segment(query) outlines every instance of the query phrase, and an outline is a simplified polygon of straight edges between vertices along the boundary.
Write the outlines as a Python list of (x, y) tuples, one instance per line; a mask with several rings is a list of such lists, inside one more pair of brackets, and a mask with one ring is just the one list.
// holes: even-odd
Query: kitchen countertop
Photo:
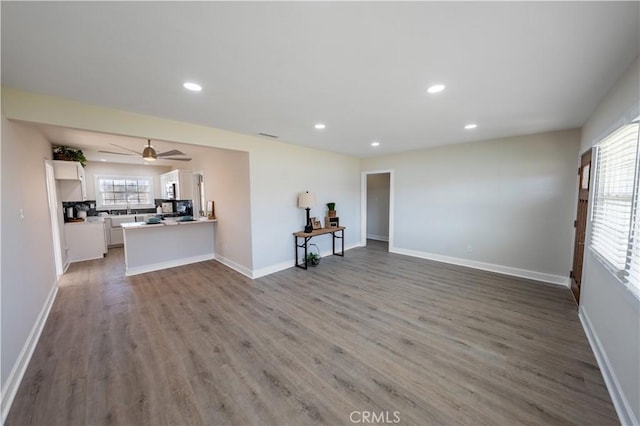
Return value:
[(124, 230), (135, 229), (154, 228), (168, 226), (174, 226), (191, 225), (201, 223), (208, 223), (217, 222), (217, 219), (198, 219), (196, 220), (188, 221), (166, 220), (156, 224), (148, 224), (145, 222), (138, 222), (122, 223), (121, 226)]
[(65, 221), (65, 225), (74, 225), (93, 224), (98, 223), (102, 225), (105, 221), (103, 217), (89, 216), (86, 220), (74, 221)]

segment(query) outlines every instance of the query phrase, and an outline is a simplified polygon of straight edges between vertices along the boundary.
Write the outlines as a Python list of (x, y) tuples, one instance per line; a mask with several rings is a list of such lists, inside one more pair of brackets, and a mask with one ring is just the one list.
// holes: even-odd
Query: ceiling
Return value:
[[(277, 136), (282, 141), (364, 157), (463, 142), (580, 127), (613, 84), (640, 52), (640, 2), (15, 2), (1, 1), (2, 85), (74, 99), (90, 103), (254, 135), (264, 133)], [(201, 92), (189, 92), (181, 86), (188, 79), (204, 86)], [(425, 89), (436, 82), (447, 85), (445, 91), (431, 96)], [(477, 123), (476, 130), (464, 130), (464, 124)], [(319, 121), (327, 125), (323, 131), (313, 128)]]

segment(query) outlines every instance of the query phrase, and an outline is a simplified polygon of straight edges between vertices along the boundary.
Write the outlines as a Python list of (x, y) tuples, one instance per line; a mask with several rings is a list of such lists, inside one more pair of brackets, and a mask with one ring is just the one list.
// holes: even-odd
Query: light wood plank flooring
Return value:
[(372, 412), (390, 423), (399, 419), (402, 425), (484, 425), (545, 424), (607, 425), (619, 423), (595, 360), (580, 325), (569, 289), (387, 253), (383, 244), (371, 240), (369, 247), (349, 250), (345, 258), (325, 257), (319, 266), (305, 271), (293, 268), (253, 281), (213, 261), (125, 278), (122, 250), (111, 251), (106, 259), (74, 264), (64, 278), (49, 318), (7, 420), (6, 425), (285, 425), (349, 425), (362, 420), (362, 412)]

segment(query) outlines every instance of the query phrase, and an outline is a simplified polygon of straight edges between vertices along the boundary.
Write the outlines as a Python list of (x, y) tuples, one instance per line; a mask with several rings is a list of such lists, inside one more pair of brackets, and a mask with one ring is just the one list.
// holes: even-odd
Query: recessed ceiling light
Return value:
[(372, 142), (371, 141), (371, 145), (372, 147), (376, 147), (380, 146), (380, 142), (376, 141)]
[(445, 89), (445, 85), (441, 84), (437, 84), (429, 87), (427, 90), (428, 93), (433, 94), (441, 92)]
[(192, 82), (185, 82), (183, 85), (184, 88), (191, 91), (200, 91), (202, 90), (202, 86), (196, 83)]
[(101, 158), (100, 161), (102, 162), (106, 162), (107, 160), (103, 158)]
[(470, 123), (466, 125), (465, 124), (464, 129), (469, 130), (471, 130), (477, 128), (477, 124), (473, 123)]
[(315, 129), (321, 130), (326, 128), (326, 125), (322, 123), (318, 123), (314, 125)]

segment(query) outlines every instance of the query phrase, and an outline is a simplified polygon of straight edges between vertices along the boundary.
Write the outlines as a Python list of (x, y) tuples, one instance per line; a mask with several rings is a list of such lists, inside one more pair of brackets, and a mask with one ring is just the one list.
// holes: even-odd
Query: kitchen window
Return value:
[(614, 273), (636, 296), (640, 296), (640, 230), (640, 210), (638, 204), (640, 193), (638, 173), (640, 173), (639, 140), (639, 126), (637, 118), (634, 122), (622, 126), (597, 144), (596, 182), (592, 220), (592, 229), (591, 248), (604, 265)]
[(107, 208), (129, 208), (134, 207), (138, 208), (149, 207), (153, 207), (154, 203), (153, 190), (153, 177), (133, 177), (111, 176), (96, 176), (96, 202), (98, 207)]

